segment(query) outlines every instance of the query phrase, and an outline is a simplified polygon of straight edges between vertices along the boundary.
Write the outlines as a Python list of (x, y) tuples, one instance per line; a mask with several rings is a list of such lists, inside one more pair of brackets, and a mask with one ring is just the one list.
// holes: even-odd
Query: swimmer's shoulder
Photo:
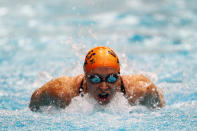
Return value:
[(65, 76), (50, 80), (50, 81), (45, 84), (41, 87), (36, 90), (32, 95), (29, 107), (32, 111), (38, 111), (41, 105), (42, 106), (47, 105), (51, 103), (52, 103), (59, 107), (63, 107), (63, 108), (70, 103), (72, 98), (78, 95), (79, 95), (79, 90), (83, 77), (83, 75), (79, 75), (74, 77), (72, 76)]
[(141, 74), (133, 74), (131, 75), (121, 75), (122, 80), (125, 86), (131, 88), (132, 87), (136, 87), (137, 85), (137, 87), (142, 85), (143, 83), (147, 83), (151, 82), (148, 78)]
[(152, 81), (148, 78), (141, 74), (136, 74), (138, 75), (125, 75), (121, 76), (122, 80), (123, 81), (126, 93), (129, 98), (129, 100), (131, 103), (135, 103), (137, 99), (143, 97), (141, 105), (142, 104), (143, 104), (149, 107), (155, 107), (154, 104), (159, 107), (163, 107), (165, 105), (165, 101), (163, 95), (158, 89)]
[(53, 90), (53, 92), (57, 92), (57, 93), (62, 90), (64, 90), (68, 93), (75, 95), (77, 95), (79, 89), (82, 81), (84, 77), (84, 75), (82, 74), (75, 76), (64, 76), (54, 79), (53, 79), (45, 84), (43, 87), (44, 88), (49, 88)]
[(79, 93), (79, 89), (84, 76), (84, 75), (80, 74), (82, 75), (74, 76), (64, 76), (54, 79), (51, 80), (45, 84), (41, 87), (39, 88), (33, 93), (32, 98), (38, 98), (44, 95), (45, 94), (50, 95), (48, 96), (53, 96), (58, 97), (62, 95), (62, 96), (71, 97), (71, 98), (78, 95)]
[(146, 87), (150, 85), (152, 85), (152, 83), (148, 78), (141, 74), (135, 74), (131, 75), (123, 75), (121, 76), (124, 86), (126, 93), (129, 96), (133, 94), (133, 93), (136, 94), (134, 93), (141, 91), (139, 92), (144, 92), (146, 91)]

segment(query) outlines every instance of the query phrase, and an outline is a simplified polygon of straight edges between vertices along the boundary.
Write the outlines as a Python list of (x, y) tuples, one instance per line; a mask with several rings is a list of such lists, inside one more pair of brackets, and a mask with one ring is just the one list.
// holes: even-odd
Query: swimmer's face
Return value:
[(96, 99), (99, 103), (103, 105), (108, 104), (113, 97), (117, 90), (120, 86), (121, 85), (120, 74), (119, 76), (118, 71), (113, 68), (109, 67), (97, 67), (99, 68), (95, 68), (86, 74), (87, 88), (90, 95)]

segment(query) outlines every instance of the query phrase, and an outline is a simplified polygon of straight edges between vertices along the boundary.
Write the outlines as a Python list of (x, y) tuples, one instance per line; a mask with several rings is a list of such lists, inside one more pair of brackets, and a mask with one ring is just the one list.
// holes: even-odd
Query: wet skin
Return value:
[(105, 81), (103, 81), (99, 83), (96, 84), (91, 82), (87, 77), (87, 75), (92, 75), (97, 74), (101, 76), (105, 79), (109, 74), (118, 74), (118, 71), (111, 67), (97, 67), (99, 68), (94, 68), (94, 69), (87, 73), (86, 74), (86, 84), (88, 92), (94, 99), (98, 101), (98, 103), (103, 105), (108, 104), (113, 97), (114, 95), (117, 91), (121, 84), (120, 75), (115, 83), (109, 83)]

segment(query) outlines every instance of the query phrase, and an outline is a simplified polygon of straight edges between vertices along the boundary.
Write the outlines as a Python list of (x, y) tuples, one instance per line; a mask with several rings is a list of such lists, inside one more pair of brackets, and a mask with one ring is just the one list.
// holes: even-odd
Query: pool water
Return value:
[[(38, 1), (30, 0), (27, 1), (23, 0), (0, 0), (0, 130), (107, 130), (197, 130), (197, 62), (197, 37), (196, 33), (197, 27), (197, 0), (181, 0), (177, 1), (167, 0), (160, 1), (156, 0), (107, 0), (82, 1), (76, 0), (42, 0)], [(130, 106), (122, 95), (118, 93), (109, 105), (105, 106), (100, 106), (90, 97), (86, 94), (83, 98), (79, 97), (74, 98), (69, 106), (64, 110), (58, 110), (53, 107), (43, 107), (43, 113), (36, 113), (29, 110), (28, 106), (32, 93), (38, 88), (51, 79), (66, 75), (70, 75), (74, 76), (83, 72), (82, 67), (84, 58), (88, 50), (96, 46), (109, 46), (118, 54), (121, 65), (121, 74), (143, 74), (152, 80), (164, 94), (166, 106), (159, 110), (150, 110), (142, 106)]]

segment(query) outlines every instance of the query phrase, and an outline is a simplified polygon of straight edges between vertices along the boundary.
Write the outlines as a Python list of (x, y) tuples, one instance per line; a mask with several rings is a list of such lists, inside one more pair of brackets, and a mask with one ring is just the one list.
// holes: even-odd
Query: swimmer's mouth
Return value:
[(102, 101), (106, 101), (109, 97), (109, 93), (103, 92), (102, 93), (98, 95), (99, 100)]

